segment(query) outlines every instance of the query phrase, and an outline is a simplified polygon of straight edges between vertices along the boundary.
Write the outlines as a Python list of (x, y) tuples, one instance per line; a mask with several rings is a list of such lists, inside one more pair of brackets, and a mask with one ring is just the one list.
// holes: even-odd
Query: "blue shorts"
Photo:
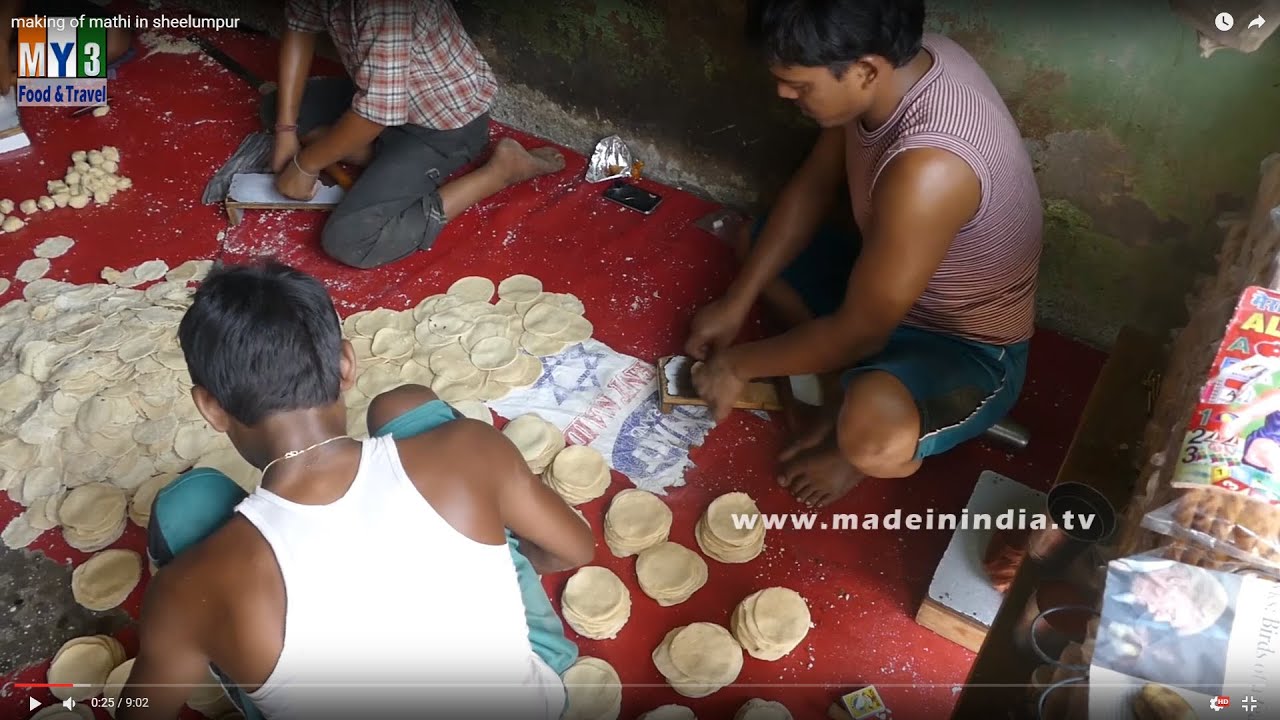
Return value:
[[(158, 492), (153, 504), (148, 532), (148, 553), (157, 566), (162, 567), (170, 562), (179, 554), (212, 534), (234, 515), (236, 507), (248, 494), (221, 471), (198, 467), (185, 472)], [(578, 658), (578, 647), (566, 636), (561, 619), (556, 613), (532, 564), (519, 550), (519, 540), (508, 531), (506, 535), (525, 607), (530, 642), (535, 652), (558, 674), (563, 674)], [(462, 416), (441, 400), (433, 400), (403, 414), (371, 432), (372, 437), (389, 435), (396, 439), (411, 438)], [(249, 720), (262, 720), (247, 694), (214, 667), (232, 701)]]
[[(978, 437), (1008, 414), (1021, 392), (1026, 372), (1028, 341), (1004, 346), (986, 344), (918, 328), (901, 326), (891, 336), (886, 348), (842, 373), (842, 380), (846, 387), (860, 372), (885, 371), (903, 383), (915, 400), (921, 420), (921, 435), (915, 455), (916, 459), (937, 455)], [(861, 242), (858, 234), (830, 227), (821, 228), (797, 258), (780, 274), (780, 279), (797, 292), (814, 317), (834, 314), (844, 301), (850, 275), (859, 253)], [(754, 226), (753, 239), (763, 226), (763, 219)]]

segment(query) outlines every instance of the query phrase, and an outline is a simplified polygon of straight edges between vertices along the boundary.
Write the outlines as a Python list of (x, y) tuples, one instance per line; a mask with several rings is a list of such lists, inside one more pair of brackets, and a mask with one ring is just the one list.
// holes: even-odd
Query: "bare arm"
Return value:
[[(147, 591), (142, 612), (139, 633), (139, 651), (121, 697), (121, 706), (116, 715), (116, 720), (173, 720), (179, 716), (192, 691), (190, 686), (207, 682), (209, 675), (209, 659), (196, 640), (195, 625), (188, 609), (201, 604), (180, 596), (180, 581), (162, 572), (156, 575)], [(131, 707), (134, 703), (146, 707)]]
[(385, 127), (365, 119), (353, 111), (347, 110), (329, 131), (300, 151), (297, 157), (298, 164), (304, 172), (314, 175), (342, 159), (366, 147), (375, 140)]
[(532, 473), (517, 449), (503, 437), (500, 442), (494, 442), (494, 465), (507, 479), (500, 481), (500, 509), (504, 523), (520, 540), (521, 550), (539, 574), (558, 572), (582, 566), (594, 559), (595, 540), (590, 528), (559, 495)]
[(845, 131), (842, 127), (824, 130), (806, 160), (784, 187), (760, 233), (757, 243), (750, 253), (744, 266), (730, 288), (727, 296), (744, 317), (766, 286), (803, 250), (835, 202), (837, 190), (845, 176)]
[(296, 125), (299, 116), (301, 100), (314, 56), (317, 34), (289, 29), (285, 31), (281, 42), (279, 61), (276, 122), (278, 126)]
[(962, 159), (947, 151), (917, 148), (900, 154), (884, 169), (872, 198), (872, 226), (866, 234), (842, 306), (834, 315), (818, 318), (776, 337), (731, 348), (729, 361), (735, 374), (742, 380), (768, 377), (830, 372), (843, 369), (879, 350), (924, 291), (960, 229), (973, 217), (981, 202), (981, 184), (975, 173)]

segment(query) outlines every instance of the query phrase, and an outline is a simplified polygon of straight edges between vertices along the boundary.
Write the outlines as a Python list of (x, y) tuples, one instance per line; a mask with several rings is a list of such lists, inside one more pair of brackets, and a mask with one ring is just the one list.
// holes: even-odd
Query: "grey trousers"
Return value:
[[(326, 254), (347, 265), (367, 269), (388, 264), (431, 246), (446, 222), (438, 190), (447, 177), (479, 156), (489, 142), (489, 116), (487, 112), (461, 128), (453, 130), (437, 130), (414, 125), (386, 127), (375, 141), (373, 158), (323, 227), (321, 243)], [(305, 87), (297, 123), (300, 137), (320, 126), (332, 125), (350, 108), (355, 89), (348, 77), (310, 78)], [(274, 92), (263, 98), (261, 116), (266, 129), (273, 131), (276, 120), (277, 97)]]

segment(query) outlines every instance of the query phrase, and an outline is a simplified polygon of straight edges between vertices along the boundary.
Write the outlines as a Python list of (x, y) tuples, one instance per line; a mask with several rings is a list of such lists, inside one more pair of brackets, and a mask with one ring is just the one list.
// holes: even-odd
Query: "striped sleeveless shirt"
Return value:
[(982, 181), (981, 205), (974, 217), (958, 233), (938, 270), (903, 322), (907, 325), (988, 344), (1007, 345), (1029, 339), (1033, 332), (1038, 267), (1042, 244), (1042, 206), (1032, 164), (1013, 118), (987, 75), (965, 50), (945, 37), (926, 33), (923, 44), (934, 60), (934, 64), (906, 95), (890, 119), (878, 129), (868, 132), (859, 121), (849, 125), (846, 137), (847, 163), (855, 218), (860, 228), (869, 228), (872, 190), (883, 168), (900, 152), (921, 147), (948, 150), (967, 162)]

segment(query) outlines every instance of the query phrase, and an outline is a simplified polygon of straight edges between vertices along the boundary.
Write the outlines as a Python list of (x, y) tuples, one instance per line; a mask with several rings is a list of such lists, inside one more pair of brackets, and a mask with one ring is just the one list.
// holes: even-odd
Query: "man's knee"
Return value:
[(397, 387), (381, 393), (370, 401), (367, 412), (367, 424), (371, 434), (375, 434), (396, 419), (417, 408), (438, 398), (434, 391), (424, 386), (410, 384)]
[(871, 476), (880, 476), (913, 461), (920, 436), (920, 416), (914, 400), (905, 386), (891, 374), (879, 370), (857, 374), (846, 390), (837, 426), (837, 443), (842, 454), (855, 468)]
[(377, 213), (356, 210), (340, 214), (336, 211), (326, 224), (321, 235), (321, 245), (324, 252), (336, 261), (358, 269), (372, 269), (403, 259), (419, 249), (429, 247), (440, 229), (432, 223), (415, 222), (401, 215), (393, 218), (380, 217)]

